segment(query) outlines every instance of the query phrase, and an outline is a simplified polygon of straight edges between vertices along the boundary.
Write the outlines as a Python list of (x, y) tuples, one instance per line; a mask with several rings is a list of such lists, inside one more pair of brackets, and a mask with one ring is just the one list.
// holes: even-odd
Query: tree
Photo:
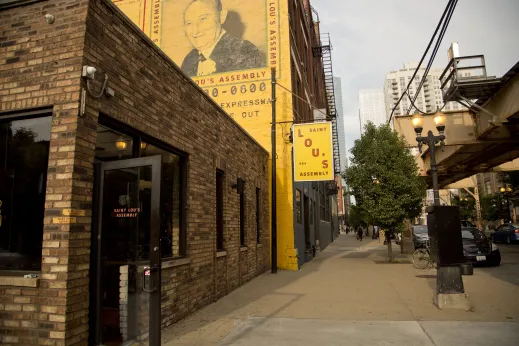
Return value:
[[(414, 158), (408, 148), (404, 138), (400, 136), (387, 125), (376, 126), (372, 123), (367, 123), (364, 133), (360, 139), (355, 141), (354, 147), (350, 151), (352, 155), (351, 165), (343, 174), (357, 202), (357, 207), (361, 209), (361, 215), (365, 215), (364, 220), (393, 232), (405, 219), (412, 219), (420, 215), (422, 208), (422, 204), (426, 191), (426, 184), (424, 179), (419, 175), (418, 168)], [(388, 241), (388, 253), (390, 261), (393, 261), (391, 241)]]
[(503, 196), (499, 193), (492, 195), (488, 195), (481, 197), (481, 201), (482, 215), (484, 220), (491, 221), (495, 221), (508, 218), (508, 214), (506, 208), (506, 201)]
[(356, 205), (352, 205), (350, 209), (349, 219), (349, 223), (356, 229), (360, 226), (366, 226), (365, 215), (363, 215), (363, 209), (360, 207)]
[(475, 199), (471, 196), (466, 196), (462, 197), (455, 195), (451, 195), (451, 204), (454, 206), (458, 206), (460, 211), (460, 216), (462, 220), (474, 219), (476, 218), (476, 214)]

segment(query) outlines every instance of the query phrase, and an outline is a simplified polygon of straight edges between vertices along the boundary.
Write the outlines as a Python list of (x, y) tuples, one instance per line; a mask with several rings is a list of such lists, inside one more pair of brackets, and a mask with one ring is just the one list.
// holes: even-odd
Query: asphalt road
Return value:
[(481, 271), (489, 275), (499, 279), (513, 284), (519, 286), (519, 244), (496, 244), (500, 250), (502, 259), (500, 267), (480, 267), (474, 269), (477, 271)]

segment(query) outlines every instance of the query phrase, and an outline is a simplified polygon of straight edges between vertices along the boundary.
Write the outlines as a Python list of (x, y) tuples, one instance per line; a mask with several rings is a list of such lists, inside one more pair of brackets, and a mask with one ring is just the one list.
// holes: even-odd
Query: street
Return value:
[(519, 245), (499, 245), (503, 258), (502, 267), (475, 268), (474, 275), (464, 277), (465, 290), (472, 304), (472, 311), (439, 310), (432, 303), (435, 284), (435, 269), (421, 271), (414, 269), (405, 255), (396, 254), (400, 264), (377, 264), (386, 257), (386, 247), (377, 241), (365, 238), (361, 247), (353, 234), (340, 236), (312, 261), (297, 272), (281, 271), (276, 275), (265, 274), (243, 286), (222, 299), (169, 328), (163, 332), (163, 345), (314, 345), (318, 343), (325, 345), (453, 345), (461, 344), (482, 345), (516, 345), (519, 331), (519, 284), (515, 270), (519, 264)]
[(519, 244), (496, 244), (501, 252), (502, 260), (500, 267), (484, 267), (475, 269), (482, 273), (510, 283), (519, 286)]

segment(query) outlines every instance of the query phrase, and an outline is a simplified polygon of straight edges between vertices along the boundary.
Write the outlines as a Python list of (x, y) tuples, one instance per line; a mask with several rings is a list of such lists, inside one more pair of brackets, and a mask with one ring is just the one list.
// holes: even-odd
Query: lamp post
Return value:
[(413, 117), (412, 122), (417, 135), (416, 139), (418, 143), (419, 152), (421, 153), (423, 144), (429, 146), (430, 156), (431, 175), (433, 183), (433, 187), (434, 205), (439, 206), (440, 204), (438, 183), (437, 170), (435, 155), (435, 144), (440, 143), (442, 151), (444, 150), (444, 143), (445, 137), (444, 133), (445, 127), (445, 115), (439, 111), (435, 114), (434, 119), (439, 135), (435, 136), (431, 130), (429, 130), (426, 137), (422, 137), (423, 125), (423, 117), (418, 116)]
[(509, 198), (512, 193), (512, 188), (508, 187), (502, 187), (501, 186), (500, 191), (505, 197), (506, 195), (507, 202), (507, 206), (508, 212), (509, 222), (512, 222), (512, 215), (510, 209), (510, 205)]
[[(421, 154), (423, 144), (429, 146), (430, 162), (430, 168), (433, 186), (434, 205), (429, 210), (428, 224), (430, 219), (429, 233), (431, 241), (432, 255), (436, 258), (437, 264), (437, 268), (436, 291), (434, 299), (435, 304), (441, 309), (448, 308), (460, 308), (467, 309), (471, 306), (464, 292), (464, 287), (461, 272), (462, 266), (468, 266), (464, 263), (463, 250), (461, 236), (461, 232), (457, 234), (450, 232), (454, 227), (456, 215), (448, 210), (455, 207), (442, 207), (440, 203), (437, 170), (436, 160), (435, 156), (436, 144), (440, 144), (442, 151), (444, 150), (445, 131), (445, 115), (439, 111), (434, 115), (434, 122), (439, 133), (435, 136), (431, 129), (427, 132), (427, 136), (422, 137), (423, 125), (423, 117), (418, 115), (413, 117), (412, 121), (417, 137), (418, 147)], [(459, 228), (459, 219), (457, 222)]]

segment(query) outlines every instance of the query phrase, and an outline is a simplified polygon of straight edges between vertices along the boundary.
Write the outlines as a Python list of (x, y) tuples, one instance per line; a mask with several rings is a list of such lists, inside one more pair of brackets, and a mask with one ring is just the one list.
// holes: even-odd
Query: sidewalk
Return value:
[(353, 234), (341, 236), (315, 259), (306, 265), (298, 272), (281, 271), (277, 275), (265, 274), (163, 332), (163, 345), (314, 345), (318, 343), (325, 345), (454, 345), (464, 343), (475, 345), (516, 345), (519, 332), (519, 286), (493, 277), (475, 269), (475, 275), (464, 278), (465, 288), (473, 305), (473, 312), (438, 310), (432, 303), (435, 281), (434, 270), (420, 271), (413, 268), (411, 264), (376, 264), (373, 260), (384, 259), (387, 253), (386, 248), (377, 241), (365, 238), (361, 247)]

